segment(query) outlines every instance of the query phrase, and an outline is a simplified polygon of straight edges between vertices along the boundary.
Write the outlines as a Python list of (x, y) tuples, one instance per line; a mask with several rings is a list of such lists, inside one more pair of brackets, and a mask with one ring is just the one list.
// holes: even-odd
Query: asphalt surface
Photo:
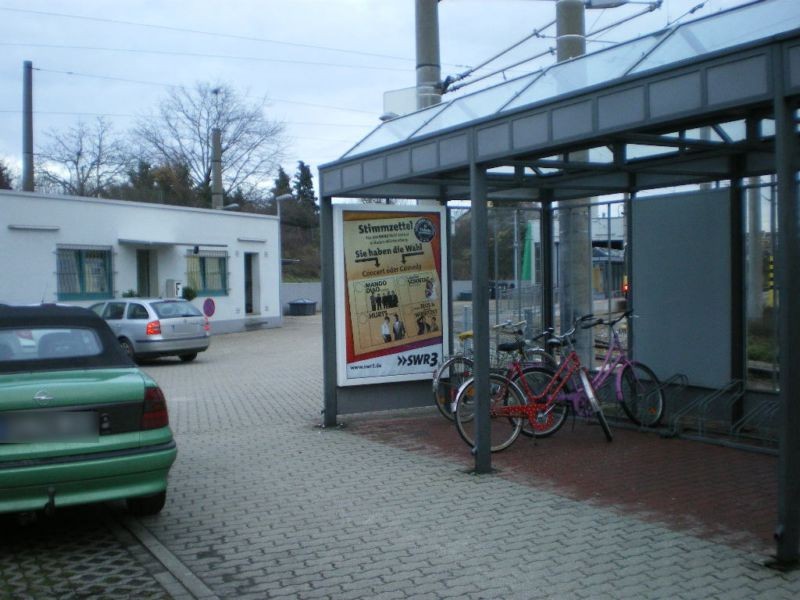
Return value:
[(0, 520), (0, 598), (608, 598), (797, 598), (800, 594), (800, 572), (783, 573), (763, 566), (773, 549), (769, 539), (775, 515), (775, 458), (619, 429), (612, 444), (607, 444), (596, 426), (578, 422), (546, 440), (520, 439), (509, 451), (494, 456), (495, 475), (470, 475), (471, 457), (455, 431), (433, 408), (342, 418), (345, 428), (319, 429), (322, 385), (320, 317), (287, 318), (283, 328), (214, 337), (210, 350), (188, 365), (168, 358), (143, 366), (165, 389), (179, 449), (165, 509), (156, 517), (131, 519), (117, 503), (66, 511), (24, 525), (8, 519)]

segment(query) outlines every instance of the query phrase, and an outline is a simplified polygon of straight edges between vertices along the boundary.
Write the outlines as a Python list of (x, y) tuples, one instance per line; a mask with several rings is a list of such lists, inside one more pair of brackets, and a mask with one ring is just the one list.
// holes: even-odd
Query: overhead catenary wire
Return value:
[[(470, 85), (501, 74), (549, 54), (555, 54), (555, 47), (549, 47), (544, 51), (527, 58), (491, 72), (482, 76), (463, 83), (459, 85), (452, 85), (453, 81), (457, 81), (464, 78), (455, 79), (443, 82), (443, 92), (454, 92)], [(655, 0), (642, 10), (591, 32), (586, 36), (588, 41), (600, 43), (606, 43), (601, 40), (589, 40), (589, 38), (611, 30), (627, 22), (649, 13), (661, 7), (663, 0)], [(523, 40), (508, 49), (510, 50), (518, 46), (523, 42), (532, 39), (533, 35), (529, 35)], [(499, 56), (505, 54), (508, 50), (506, 50), (481, 64), (483, 65), (487, 64)], [(542, 28), (538, 31), (543, 31), (555, 22), (555, 21)], [(549, 38), (552, 36), (546, 35), (538, 35), (539, 38)], [(698, 9), (703, 7), (695, 7)]]
[(478, 70), (483, 68), (524, 43), (533, 38), (542, 37), (542, 33), (554, 25), (557, 21), (553, 20), (540, 28), (535, 29), (529, 34), (510, 46), (474, 67), (471, 68), (464, 72), (451, 77), (447, 77), (442, 84), (442, 92), (445, 92), (453, 84), (470, 76)]

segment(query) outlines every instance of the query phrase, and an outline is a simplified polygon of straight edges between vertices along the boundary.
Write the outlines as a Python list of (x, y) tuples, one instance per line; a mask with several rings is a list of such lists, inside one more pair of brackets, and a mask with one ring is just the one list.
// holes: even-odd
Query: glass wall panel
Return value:
[(767, 391), (778, 391), (778, 342), (777, 335), (778, 299), (775, 286), (774, 262), (777, 245), (776, 190), (772, 182), (766, 179), (752, 178), (746, 191), (747, 219), (746, 244), (746, 278), (747, 352), (747, 380), (749, 388)]

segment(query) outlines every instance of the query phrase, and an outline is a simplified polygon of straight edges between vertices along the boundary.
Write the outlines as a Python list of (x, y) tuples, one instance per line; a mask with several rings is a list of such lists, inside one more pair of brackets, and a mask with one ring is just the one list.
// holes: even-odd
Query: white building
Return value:
[(214, 333), (243, 330), (252, 327), (268, 327), (281, 325), (279, 227), (278, 219), (273, 216), (91, 198), (0, 191), (0, 302), (9, 304), (55, 302), (88, 306), (100, 299), (125, 295), (175, 297), (184, 285), (193, 287), (198, 295), (192, 302), (209, 317)]

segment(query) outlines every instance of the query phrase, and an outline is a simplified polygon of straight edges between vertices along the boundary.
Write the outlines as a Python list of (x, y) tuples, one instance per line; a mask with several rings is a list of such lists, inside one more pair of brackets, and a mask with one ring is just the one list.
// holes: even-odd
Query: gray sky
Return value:
[[(46, 134), (104, 114), (119, 134), (131, 127), (136, 117), (153, 111), (171, 84), (191, 86), (198, 81), (225, 82), (255, 98), (269, 97), (268, 117), (285, 122), (287, 138), (285, 169), (292, 176), (300, 159), (313, 168), (338, 158), (379, 123), (384, 91), (414, 86), (414, 0), (233, 0), (225, 2), (161, 0), (0, 0), (1, 47), (0, 58), (0, 157), (18, 167), (21, 155), (22, 63), (29, 59), (34, 65), (34, 147), (46, 141)], [(439, 9), (443, 77), (484, 61), (554, 19), (555, 7), (553, 0), (442, 0)], [(705, 5), (684, 21), (750, 1), (740, 0), (665, 0), (661, 8), (590, 40), (589, 52), (663, 27), (699, 4)], [(640, 4), (613, 9), (587, 11), (586, 22), (588, 32), (643, 10)], [(542, 52), (556, 44), (552, 37), (531, 40), (486, 70), (492, 70)], [(504, 74), (509, 78), (554, 61), (550, 55)], [(502, 75), (465, 88), (461, 93), (475, 91), (501, 80)]]

